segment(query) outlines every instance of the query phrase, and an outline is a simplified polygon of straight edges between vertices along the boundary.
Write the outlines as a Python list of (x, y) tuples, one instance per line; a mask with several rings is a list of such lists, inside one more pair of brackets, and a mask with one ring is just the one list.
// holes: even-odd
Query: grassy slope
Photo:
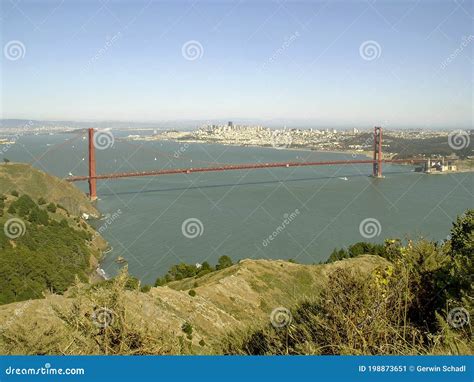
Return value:
[(40, 171), (27, 164), (16, 163), (0, 164), (0, 194), (9, 194), (12, 190), (16, 190), (21, 194), (27, 194), (36, 200), (40, 197), (44, 198), (49, 202), (53, 202), (63, 206), (74, 215), (78, 215), (84, 212), (96, 216), (100, 215), (96, 208), (90, 203), (86, 195), (72, 184), (68, 182)]
[[(273, 309), (282, 306), (290, 308), (303, 298), (317, 295), (322, 286), (327, 282), (329, 273), (340, 267), (368, 272), (372, 271), (376, 266), (387, 264), (385, 260), (369, 255), (325, 265), (304, 265), (275, 260), (245, 260), (229, 268), (209, 274), (197, 280), (192, 278), (172, 283), (168, 286), (152, 288), (148, 293), (133, 291), (125, 292), (123, 298), (125, 309), (124, 315), (128, 326), (151, 326), (151, 333), (169, 335), (168, 339), (184, 336), (181, 328), (184, 322), (189, 322), (193, 328), (193, 337), (190, 345), (194, 353), (211, 353), (217, 351), (222, 335), (232, 330), (267, 322)], [(0, 343), (0, 353), (56, 352), (64, 349), (75, 354), (84, 352), (79, 345), (71, 344), (71, 330), (55, 315), (53, 306), (67, 311), (71, 305), (78, 302), (78, 298), (50, 295), (45, 299), (0, 306), (0, 326), (17, 335), (25, 335), (25, 341), (17, 341), (15, 346)], [(81, 298), (81, 315), (87, 319), (92, 313), (98, 302), (93, 299)], [(196, 291), (196, 297), (191, 297), (188, 293), (191, 288)], [(205, 340), (206, 346), (199, 345), (200, 340)], [(46, 344), (55, 343), (53, 347)], [(170, 352), (178, 352), (175, 348)]]

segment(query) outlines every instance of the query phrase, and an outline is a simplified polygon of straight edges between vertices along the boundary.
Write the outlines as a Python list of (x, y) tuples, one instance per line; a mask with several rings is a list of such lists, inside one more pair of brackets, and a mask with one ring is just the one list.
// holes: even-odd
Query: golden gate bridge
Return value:
[(217, 166), (181, 168), (163, 169), (138, 172), (122, 172), (101, 174), (97, 174), (96, 169), (95, 140), (94, 139), (95, 129), (91, 128), (88, 129), (88, 176), (71, 176), (65, 179), (70, 182), (88, 181), (89, 187), (89, 196), (92, 201), (97, 199), (97, 180), (139, 177), (143, 177), (167, 175), (228, 171), (249, 169), (282, 168), (286, 168), (310, 166), (316, 166), (364, 164), (372, 164), (372, 176), (378, 178), (382, 178), (382, 163), (408, 163), (413, 164), (427, 161), (427, 159), (383, 159), (382, 146), (382, 127), (374, 127), (373, 140), (373, 159), (362, 159), (346, 160), (297, 162), (293, 161), (264, 163), (253, 163), (225, 164)]

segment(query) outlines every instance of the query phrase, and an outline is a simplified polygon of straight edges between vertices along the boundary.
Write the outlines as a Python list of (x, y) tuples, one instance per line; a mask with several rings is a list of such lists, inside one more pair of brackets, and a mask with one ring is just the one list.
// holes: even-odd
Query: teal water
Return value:
[[(415, 238), (423, 236), (435, 240), (445, 240), (453, 220), (466, 209), (473, 207), (474, 173), (464, 173), (432, 176), (413, 172), (412, 166), (388, 165), (384, 167), (385, 179), (370, 179), (370, 165), (314, 167), (250, 170), (100, 181), (98, 207), (104, 215), (122, 212), (112, 222), (100, 221), (96, 225), (105, 225), (104, 236), (114, 249), (106, 255), (102, 265), (107, 274), (114, 275), (120, 266), (114, 261), (119, 255), (127, 259), (130, 273), (147, 283), (153, 283), (157, 276), (163, 275), (171, 265), (181, 262), (193, 263), (216, 262), (221, 255), (228, 255), (235, 261), (245, 258), (293, 259), (303, 263), (315, 263), (326, 259), (332, 250), (359, 241), (382, 242), (385, 237)], [(208, 144), (180, 144), (173, 142), (124, 142), (117, 139), (112, 148), (97, 152), (98, 173), (180, 167), (202, 167), (214, 162), (225, 163), (353, 159), (345, 154), (225, 146)], [(3, 155), (12, 160), (33, 163), (35, 158), (43, 155), (36, 167), (61, 177), (87, 174), (86, 140), (66, 141), (72, 134), (24, 136)], [(380, 235), (367, 239), (360, 235), (359, 224), (369, 217), (380, 222)], [(182, 224), (186, 219), (199, 219), (197, 238), (190, 238), (183, 235)], [(66, 143), (50, 153), (46, 151), (59, 143)], [(86, 192), (87, 183), (77, 183)]]

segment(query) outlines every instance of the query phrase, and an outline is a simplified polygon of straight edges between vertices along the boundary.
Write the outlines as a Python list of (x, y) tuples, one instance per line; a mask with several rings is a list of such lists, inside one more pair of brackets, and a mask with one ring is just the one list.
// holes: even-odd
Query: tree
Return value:
[(449, 254), (452, 260), (449, 267), (446, 271), (446, 277), (449, 287), (448, 289), (450, 297), (457, 299), (461, 299), (464, 294), (472, 293), (471, 288), (474, 271), (474, 209), (469, 209), (463, 215), (458, 217), (451, 230), (451, 249)]
[(51, 202), (51, 203), (48, 204), (47, 209), (49, 212), (54, 213), (56, 212), (57, 208), (55, 204)]
[(224, 269), (233, 265), (233, 263), (230, 257), (225, 255), (223, 255), (218, 259), (218, 263), (216, 266), (216, 270)]
[(3, 160), (5, 164), (11, 163), (10, 162), (10, 160), (8, 158), (4, 158)]
[(451, 231), (451, 241), (452, 255), (454, 256), (458, 255), (467, 256), (472, 258), (474, 255), (474, 209), (466, 211), (464, 215), (457, 217), (457, 220), (453, 224)]

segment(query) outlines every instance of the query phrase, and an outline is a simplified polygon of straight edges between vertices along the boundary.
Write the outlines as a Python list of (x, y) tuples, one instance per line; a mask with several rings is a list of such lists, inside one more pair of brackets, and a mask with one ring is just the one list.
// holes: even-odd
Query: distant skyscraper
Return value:
[(231, 128), (233, 127), (233, 122), (231, 121), (228, 122), (228, 127)]

